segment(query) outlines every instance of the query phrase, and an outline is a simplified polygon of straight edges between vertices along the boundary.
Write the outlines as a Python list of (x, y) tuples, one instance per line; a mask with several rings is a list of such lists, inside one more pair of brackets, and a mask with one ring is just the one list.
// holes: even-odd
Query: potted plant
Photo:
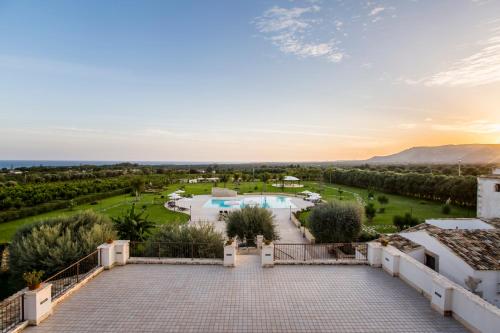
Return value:
[(389, 242), (387, 239), (384, 238), (380, 239), (380, 241), (381, 245), (385, 247), (386, 246), (390, 243)]
[(106, 240), (107, 245), (108, 244), (112, 244), (114, 242), (113, 239), (110, 238)]
[(233, 239), (231, 238), (227, 240), (225, 245), (228, 246), (232, 245), (233, 243)]
[(264, 242), (265, 245), (270, 245), (271, 244), (271, 240), (265, 239)]
[(44, 271), (38, 271), (34, 270), (32, 271), (23, 273), (23, 278), (27, 284), (29, 290), (35, 290), (39, 288), (42, 281), (41, 279), (44, 273)]

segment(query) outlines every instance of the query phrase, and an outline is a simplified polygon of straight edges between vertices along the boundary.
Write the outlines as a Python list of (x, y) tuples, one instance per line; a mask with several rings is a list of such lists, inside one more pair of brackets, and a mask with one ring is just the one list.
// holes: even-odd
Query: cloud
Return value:
[(425, 79), (413, 81), (418, 83), (423, 82), (427, 86), (467, 86), (471, 87), (494, 83), (500, 81), (500, 33), (481, 43), (482, 47), (479, 51), (472, 55), (455, 62), (446, 70), (436, 73)]
[(464, 122), (448, 124), (435, 124), (431, 125), (432, 129), (440, 131), (448, 131), (463, 132), (479, 134), (483, 134), (500, 133), (500, 123), (496, 123), (485, 120), (476, 120), (469, 122)]
[(369, 16), (374, 16), (384, 11), (386, 9), (383, 7), (377, 7), (373, 8), (369, 14)]
[[(317, 18), (311, 18), (310, 15), (320, 12), (321, 8), (317, 5), (313, 5), (308, 7), (301, 7), (285, 8), (276, 6), (269, 9), (261, 16), (256, 18), (254, 22), (259, 32), (265, 34), (267, 39), (269, 40), (284, 53), (288, 54), (292, 54), (301, 58), (322, 58), (335, 63), (340, 62), (346, 56), (338, 46), (339, 43), (334, 38), (324, 41), (312, 40), (309, 33), (312, 28), (321, 21)], [(335, 21), (336, 30), (340, 30), (343, 22)]]

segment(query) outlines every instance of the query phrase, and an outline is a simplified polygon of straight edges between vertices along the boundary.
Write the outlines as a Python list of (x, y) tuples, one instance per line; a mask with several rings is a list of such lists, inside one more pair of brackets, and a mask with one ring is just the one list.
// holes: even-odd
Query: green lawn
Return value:
[[(74, 214), (80, 211), (91, 209), (97, 212), (105, 214), (111, 217), (115, 217), (122, 214), (135, 202), (135, 198), (128, 194), (108, 198), (98, 201), (98, 205), (85, 204), (74, 207), (73, 210), (67, 209), (58, 210), (38, 215), (12, 221), (0, 224), (0, 243), (9, 242), (15, 232), (20, 226), (56, 216), (65, 216)], [(165, 195), (172, 191), (167, 190), (160, 194), (152, 194), (146, 193), (141, 195), (140, 199), (136, 204), (137, 208), (141, 209), (145, 206), (146, 215), (157, 224), (161, 224), (177, 222), (184, 223), (189, 220), (189, 216), (183, 213), (170, 211), (165, 208), (163, 204), (166, 199), (161, 199), (161, 195)]]
[[(419, 219), (447, 217), (475, 217), (475, 210), (456, 207), (452, 207), (451, 214), (447, 215), (442, 214), (441, 209), (442, 204), (433, 202), (395, 195), (386, 194), (390, 201), (385, 207), (385, 213), (378, 213), (371, 224), (364, 220), (365, 224), (374, 226), (376, 230), (383, 233), (394, 232), (396, 228), (392, 227), (392, 219), (394, 215), (402, 215), (406, 212), (410, 212)], [(261, 182), (250, 182), (239, 184), (227, 183), (226, 188), (234, 189), (241, 193), (280, 192), (295, 194), (304, 190), (308, 190), (321, 193), (324, 199), (329, 200), (359, 201), (368, 202), (368, 191), (364, 189), (328, 184), (321, 184), (314, 182), (304, 182), (304, 187), (293, 189), (285, 188), (284, 191), (269, 184), (265, 185)], [(131, 195), (121, 195), (98, 201), (97, 205), (88, 204), (77, 206), (72, 210), (64, 209), (0, 224), (0, 242), (9, 242), (16, 230), (22, 225), (57, 216), (74, 214), (79, 211), (91, 209), (113, 217), (121, 214), (133, 203), (134, 199)], [(140, 209), (145, 204), (146, 212), (153, 221), (159, 224), (178, 222), (186, 222), (189, 218), (186, 214), (169, 211), (162, 206), (165, 200), (160, 197), (181, 188), (185, 190), (187, 195), (210, 194), (213, 184), (199, 184), (171, 185), (160, 194), (143, 194), (137, 205)], [(372, 201), (377, 209), (381, 206), (376, 199), (381, 193), (375, 192), (375, 200)], [(301, 220), (305, 220), (307, 216), (300, 216)], [(338, 190), (340, 187), (343, 191), (341, 194)], [(222, 187), (222, 183), (217, 184)]]
[[(364, 203), (372, 202), (377, 210), (377, 214), (370, 224), (366, 219), (363, 221), (366, 225), (373, 226), (378, 232), (385, 233), (395, 232), (396, 230), (392, 223), (393, 216), (398, 215), (403, 215), (408, 212), (422, 221), (429, 218), (474, 217), (476, 213), (474, 209), (470, 209), (453, 206), (450, 214), (446, 215), (441, 212), (442, 204), (436, 202), (395, 195), (387, 194), (380, 192), (374, 192), (374, 200), (368, 200), (368, 190), (364, 189), (339, 185), (310, 183), (308, 187), (315, 188), (317, 192), (321, 193), (324, 199), (329, 200), (339, 200), (339, 188), (343, 190), (343, 200), (355, 200), (354, 194), (355, 192)], [(383, 206), (377, 201), (377, 197), (383, 194), (389, 199), (389, 203)], [(308, 213), (302, 213), (300, 217), (300, 221), (306, 221)], [(385, 207), (385, 213), (378, 213), (379, 207)]]

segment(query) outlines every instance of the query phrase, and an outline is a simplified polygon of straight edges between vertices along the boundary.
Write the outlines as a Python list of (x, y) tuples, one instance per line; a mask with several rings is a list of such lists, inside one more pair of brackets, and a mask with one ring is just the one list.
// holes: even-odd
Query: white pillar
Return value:
[(400, 251), (395, 248), (391, 246), (387, 246), (382, 248), (382, 265), (383, 269), (387, 271), (390, 274), (395, 277), (399, 276), (399, 269)]
[(115, 263), (118, 265), (126, 265), (129, 258), (129, 247), (130, 241), (128, 240), (116, 240), (115, 242), (114, 240), (115, 248)]
[(433, 279), (433, 289), (431, 301), (431, 307), (437, 311), (441, 314), (445, 316), (450, 316), (452, 313), (452, 302), (453, 286), (445, 277), (438, 276)]
[(257, 247), (258, 249), (262, 249), (263, 239), (264, 241), (264, 236), (262, 235), (257, 235)]
[(24, 317), (30, 325), (37, 325), (43, 320), (52, 314), (52, 307), (51, 290), (52, 284), (48, 283), (40, 285), (42, 286), (35, 290), (29, 290), (24, 293)]
[(274, 245), (275, 244), (271, 243), (268, 245), (264, 244), (262, 245), (261, 256), (262, 267), (274, 267)]
[(112, 244), (105, 243), (97, 247), (99, 251), (100, 265), (105, 268), (103, 269), (108, 269), (112, 268), (115, 264), (115, 242), (111, 243)]
[(224, 247), (224, 266), (227, 267), (235, 267), (236, 265), (236, 258), (237, 254), (236, 247), (236, 243), (234, 240), (232, 243), (228, 245), (226, 244)]
[(381, 267), (382, 265), (382, 245), (378, 242), (370, 242), (369, 244), (368, 242), (368, 247), (367, 251), (368, 251), (367, 257), (369, 265), (373, 267)]

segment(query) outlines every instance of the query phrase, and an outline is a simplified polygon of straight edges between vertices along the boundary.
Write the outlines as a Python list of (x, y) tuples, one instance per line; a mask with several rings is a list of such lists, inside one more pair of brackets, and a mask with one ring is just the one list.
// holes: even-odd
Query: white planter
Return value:
[(225, 245), (224, 248), (224, 266), (227, 267), (235, 267), (236, 265), (236, 259), (237, 253), (236, 248), (234, 240), (231, 245)]
[(48, 283), (49, 284), (42, 284), (41, 287), (35, 290), (29, 290), (25, 292), (24, 297), (24, 316), (30, 325), (37, 325), (43, 320), (52, 314), (52, 307), (51, 290), (52, 284)]
[(271, 243), (268, 245), (263, 244), (262, 246), (261, 255), (261, 259), (262, 267), (274, 267), (274, 245), (275, 244)]

